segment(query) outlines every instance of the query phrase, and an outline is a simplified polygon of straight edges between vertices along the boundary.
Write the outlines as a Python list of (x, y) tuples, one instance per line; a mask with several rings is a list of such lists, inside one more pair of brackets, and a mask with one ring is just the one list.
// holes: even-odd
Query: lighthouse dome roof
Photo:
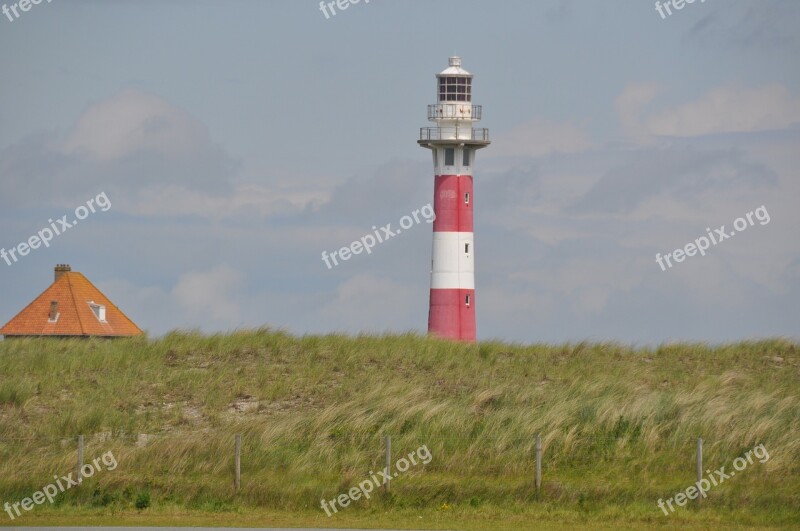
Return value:
[(449, 57), (449, 67), (437, 75), (437, 77), (454, 76), (463, 76), (472, 77), (472, 74), (467, 71), (461, 67), (461, 58), (457, 56)]

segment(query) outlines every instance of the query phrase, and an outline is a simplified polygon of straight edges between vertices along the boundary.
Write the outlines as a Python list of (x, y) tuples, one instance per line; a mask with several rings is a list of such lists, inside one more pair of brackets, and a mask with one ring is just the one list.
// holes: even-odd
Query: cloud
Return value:
[(337, 287), (334, 298), (321, 309), (320, 315), (331, 329), (383, 332), (391, 330), (402, 331), (408, 322), (421, 321), (420, 316), (424, 315), (427, 303), (427, 286), (419, 287), (404, 285), (393, 280), (391, 275), (379, 276), (372, 274), (360, 274), (346, 280)]
[(90, 106), (79, 118), (74, 126), (63, 136), (55, 132), (38, 133), (0, 151), (0, 202), (15, 206), (30, 204), (56, 204), (70, 206), (102, 191), (119, 198), (115, 206), (121, 206), (141, 193), (176, 186), (218, 196), (229, 192), (239, 164), (211, 139), (205, 127), (187, 112), (156, 96), (129, 89)]
[(752, 132), (787, 129), (800, 123), (800, 98), (793, 97), (785, 86), (775, 84), (753, 89), (718, 88), (710, 91), (699, 100), (659, 112), (647, 119), (647, 129), (650, 134), (664, 136), (679, 136), (690, 137), (721, 133)]
[(176, 217), (191, 216), (218, 220), (251, 217), (258, 220), (280, 216), (294, 215), (313, 205), (324, 203), (329, 197), (327, 192), (308, 188), (287, 186), (281, 183), (264, 184), (260, 183), (242, 182), (235, 183), (227, 194), (212, 194), (202, 190), (197, 190), (178, 185), (167, 185), (145, 188), (128, 197), (128, 201), (117, 208), (118, 211), (148, 217)]
[(206, 271), (191, 271), (181, 275), (171, 293), (178, 305), (183, 309), (187, 316), (199, 323), (210, 321), (235, 327), (240, 321), (241, 313), (241, 303), (239, 299), (239, 293), (242, 286), (243, 278), (241, 274), (226, 264), (222, 264)]
[(675, 144), (664, 148), (644, 148), (630, 152), (625, 161), (608, 169), (585, 195), (567, 209), (572, 213), (601, 212), (623, 214), (630, 214), (649, 200), (670, 198), (677, 203), (691, 204), (695, 208), (703, 208), (702, 204), (712, 197), (720, 196), (720, 189), (733, 189), (756, 190), (763, 188), (774, 188), (777, 183), (777, 176), (774, 170), (742, 150), (736, 149), (699, 149), (692, 145)]
[(330, 199), (314, 210), (314, 219), (340, 224), (344, 220), (351, 225), (355, 224), (368, 228), (374, 224), (384, 224), (395, 220), (395, 216), (401, 216), (430, 202), (432, 198), (433, 170), (430, 162), (421, 163), (406, 161), (396, 161), (379, 166), (367, 176), (356, 176), (337, 186), (330, 192)]
[(615, 108), (622, 127), (629, 137), (637, 141), (652, 141), (652, 137), (696, 137), (715, 134), (732, 133), (747, 133), (788, 129), (800, 124), (800, 99), (793, 96), (785, 86), (778, 84), (767, 85), (753, 89), (724, 87), (714, 88), (695, 101), (657, 111), (647, 112), (647, 107), (652, 104), (660, 89), (655, 84), (633, 84), (626, 86), (615, 102)]
[(556, 2), (549, 5), (545, 11), (545, 16), (547, 20), (553, 23), (562, 22), (571, 18), (574, 16), (574, 7), (571, 0), (557, 0)]
[(493, 157), (514, 156), (535, 157), (553, 153), (571, 153), (583, 151), (592, 147), (592, 143), (584, 130), (583, 126), (570, 122), (559, 123), (540, 119), (536, 119), (517, 127), (498, 136), (493, 142), (492, 148), (489, 154)]
[(638, 139), (647, 134), (646, 128), (642, 122), (642, 114), (646, 106), (654, 99), (658, 92), (658, 85), (651, 83), (643, 83), (641, 84), (630, 84), (626, 86), (616, 100), (614, 106), (623, 129), (631, 138)]
[(712, 45), (727, 50), (734, 48), (737, 53), (751, 53), (756, 50), (763, 50), (773, 56), (780, 53), (785, 53), (790, 57), (797, 56), (799, 42), (796, 22), (800, 16), (800, 4), (794, 0), (772, 0), (768, 2), (760, 1), (753, 2), (745, 9), (730, 9), (730, 6), (712, 11), (697, 22), (688, 32), (688, 37), (693, 41), (693, 46), (708, 47)]
[(0, 203), (12, 207), (35, 205), (57, 205), (61, 208), (71, 208), (104, 190), (114, 201), (114, 211), (139, 217), (166, 218), (189, 216), (216, 220), (231, 219), (241, 215), (254, 220), (299, 214), (308, 208), (323, 204), (330, 199), (330, 189), (301, 176), (272, 169), (250, 168), (247, 176), (243, 175), (239, 163), (212, 140), (205, 126), (186, 111), (157, 96), (132, 89), (128, 89), (89, 106), (65, 135), (50, 132), (36, 134), (0, 152)]
[(172, 105), (160, 97), (131, 89), (127, 89), (112, 97), (91, 105), (82, 115), (62, 145), (63, 152), (70, 154), (82, 154), (99, 161), (107, 161), (120, 158), (141, 151), (150, 151), (180, 157), (194, 154), (197, 148), (210, 142), (206, 129), (187, 112)]

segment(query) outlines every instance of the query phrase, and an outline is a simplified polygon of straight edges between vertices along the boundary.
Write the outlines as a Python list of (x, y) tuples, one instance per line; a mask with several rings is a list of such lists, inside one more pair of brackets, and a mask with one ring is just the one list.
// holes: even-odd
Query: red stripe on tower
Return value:
[(436, 175), (434, 189), (434, 208), (436, 216), (433, 226), (434, 232), (473, 232), (472, 198), (473, 192), (472, 175)]
[(476, 151), (490, 144), (488, 129), (473, 129), (473, 123), (481, 119), (481, 106), (472, 104), (472, 75), (461, 67), (460, 57), (450, 57), (449, 68), (437, 75), (438, 103), (428, 106), (428, 119), (436, 123), (436, 127), (421, 128), (418, 144), (432, 150), (434, 169), (434, 209), (436, 217), (433, 226), (433, 241), (428, 331), (439, 337), (465, 341), (476, 341), (474, 266), (473, 208), (474, 202), (472, 170)]

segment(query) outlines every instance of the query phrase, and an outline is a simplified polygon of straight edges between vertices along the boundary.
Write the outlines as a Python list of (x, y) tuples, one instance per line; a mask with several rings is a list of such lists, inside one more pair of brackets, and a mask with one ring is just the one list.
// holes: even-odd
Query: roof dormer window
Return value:
[(95, 302), (90, 300), (89, 305), (98, 321), (102, 323), (106, 323), (106, 306), (94, 303)]
[(57, 301), (51, 301), (50, 305), (50, 309), (48, 319), (48, 323), (56, 323), (60, 315), (59, 310), (59, 305)]

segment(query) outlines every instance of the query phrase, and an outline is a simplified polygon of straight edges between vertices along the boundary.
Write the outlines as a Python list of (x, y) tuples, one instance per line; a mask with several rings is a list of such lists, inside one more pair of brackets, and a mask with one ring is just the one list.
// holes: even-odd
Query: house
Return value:
[(72, 271), (70, 265), (59, 265), (55, 266), (55, 280), (47, 289), (3, 327), (0, 332), (6, 339), (20, 337), (124, 337), (142, 335), (142, 331), (81, 273)]

